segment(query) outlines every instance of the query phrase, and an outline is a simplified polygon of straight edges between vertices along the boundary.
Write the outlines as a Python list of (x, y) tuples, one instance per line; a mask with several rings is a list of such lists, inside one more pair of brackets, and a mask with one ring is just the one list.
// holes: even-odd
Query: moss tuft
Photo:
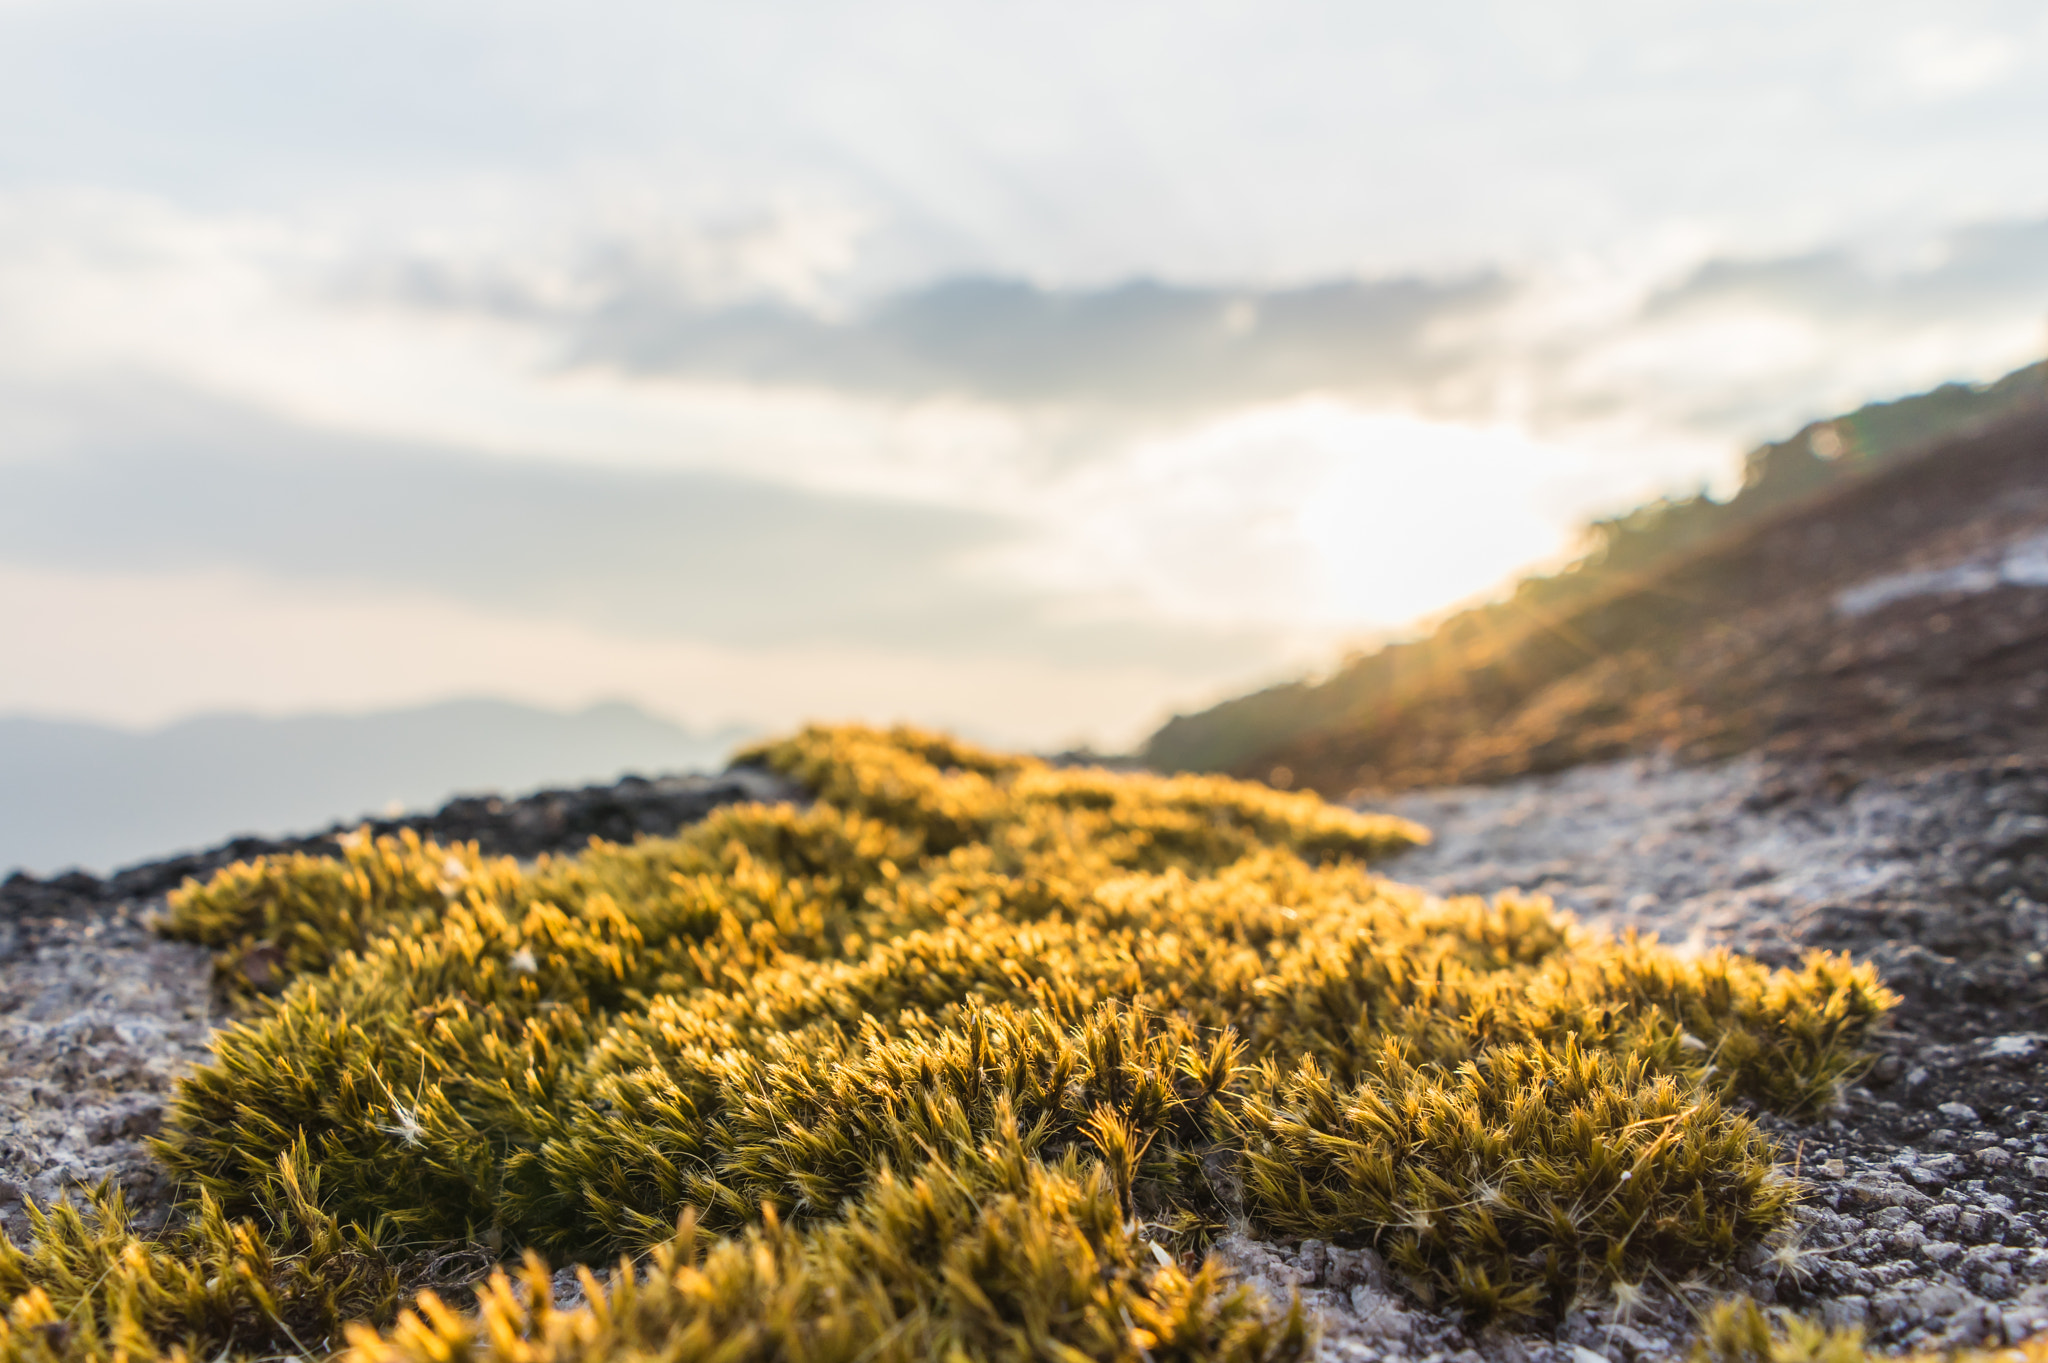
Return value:
[(1651, 1067), (1649, 1056), (1589, 1052), (1573, 1037), (1555, 1050), (1540, 1043), (1495, 1047), (1454, 1071), (1413, 1064), (1400, 1042), (1386, 1041), (1360, 1085), (1342, 1089), (1309, 1057), (1285, 1075), (1272, 1068), (1241, 1110), (1247, 1201), (1255, 1220), (1287, 1237), (1375, 1242), (1424, 1299), (1452, 1304), (1478, 1320), (1561, 1311), (1588, 1281), (1626, 1284), (1652, 1269), (1671, 1274), (1722, 1262), (1784, 1220), (1792, 1201), (1793, 1185), (1774, 1171), (1770, 1146), (1751, 1123)]
[(938, 1358), (1278, 1363), (1307, 1357), (1310, 1339), (1298, 1307), (1275, 1317), (1244, 1289), (1227, 1289), (1212, 1262), (1190, 1272), (1155, 1249), (1127, 1213), (1125, 1193), (1110, 1166), (1069, 1155), (1048, 1163), (1013, 1120), (1000, 1126), (985, 1144), (903, 1178), (884, 1172), (840, 1218), (805, 1235), (794, 1234), (770, 1208), (739, 1237), (710, 1242), (687, 1212), (681, 1230), (652, 1249), (645, 1268), (624, 1262), (608, 1288), (584, 1278), (593, 1304), (571, 1314), (552, 1310), (545, 1266), (531, 1258), (524, 1270), (524, 1302), (502, 1274), (485, 1288), (481, 1312), (465, 1319), (430, 1298), (389, 1332), (356, 1329), (348, 1363), (433, 1363), (477, 1354), (553, 1363), (633, 1357), (910, 1363)]

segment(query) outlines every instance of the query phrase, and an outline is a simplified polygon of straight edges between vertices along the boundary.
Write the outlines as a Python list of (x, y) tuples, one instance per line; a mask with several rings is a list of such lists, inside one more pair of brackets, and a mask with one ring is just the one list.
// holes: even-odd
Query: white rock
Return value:
[(1611, 1341), (1619, 1341), (1632, 1356), (1639, 1358), (1645, 1355), (1667, 1353), (1671, 1347), (1667, 1341), (1654, 1337), (1623, 1323), (1613, 1323), (1603, 1328), (1602, 1333)]
[(1971, 1297), (1961, 1288), (1945, 1283), (1936, 1283), (1923, 1288), (1915, 1299), (1915, 1303), (1923, 1314), (1923, 1318), (1939, 1321), (1956, 1315)]
[(1823, 1302), (1821, 1308), (1823, 1325), (1832, 1330), (1861, 1329), (1867, 1325), (1870, 1304), (1867, 1297), (1852, 1295)]

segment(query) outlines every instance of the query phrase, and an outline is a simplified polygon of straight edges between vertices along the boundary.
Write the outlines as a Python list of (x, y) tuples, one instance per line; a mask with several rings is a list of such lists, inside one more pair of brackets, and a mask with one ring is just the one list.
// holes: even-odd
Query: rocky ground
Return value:
[[(1733, 1288), (1863, 1327), (1883, 1346), (1905, 1348), (2013, 1339), (2048, 1327), (2048, 870), (2048, 762), (1969, 761), (1902, 774), (1742, 759), (1704, 768), (1633, 759), (1488, 787), (1411, 793), (1394, 808), (1435, 828), (1437, 842), (1387, 865), (1388, 874), (1449, 895), (1517, 887), (1545, 894), (1601, 928), (1639, 927), (1700, 950), (1724, 944), (1780, 961), (1819, 945), (1875, 959), (1907, 1000), (1882, 1038), (1883, 1057), (1836, 1111), (1802, 1125), (1764, 1116), (1807, 1190), (1795, 1234), (1757, 1255), (1737, 1282), (1643, 1285), (1639, 1299), (1586, 1301), (1553, 1336), (1472, 1335), (1401, 1296), (1370, 1251), (1227, 1238), (1219, 1248), (1243, 1276), (1282, 1301), (1294, 1291), (1324, 1320), (1326, 1358), (1434, 1363), (1623, 1363), (1680, 1356), (1698, 1309)], [(203, 1054), (215, 1014), (204, 951), (153, 938), (144, 919), (183, 876), (290, 844), (243, 844), (114, 876), (8, 880), (0, 894), (0, 1223), (23, 1236), (22, 1199), (111, 1176), (151, 1215), (170, 1200), (144, 1148), (175, 1077)], [(524, 855), (642, 831), (666, 832), (730, 800), (788, 795), (755, 772), (469, 802), (400, 825)]]
[(1434, 633), (1353, 658), (1322, 682), (1275, 687), (1172, 723), (1152, 740), (1155, 758), (1172, 762), (1175, 747), (1217, 748), (1235, 773), (1338, 796), (1497, 781), (1672, 750), (1700, 763), (1756, 751), (1784, 760), (1920, 769), (1935, 763), (2048, 750), (2048, 404), (2025, 415), (1839, 483), (1633, 568), (1589, 566), (1446, 620)]

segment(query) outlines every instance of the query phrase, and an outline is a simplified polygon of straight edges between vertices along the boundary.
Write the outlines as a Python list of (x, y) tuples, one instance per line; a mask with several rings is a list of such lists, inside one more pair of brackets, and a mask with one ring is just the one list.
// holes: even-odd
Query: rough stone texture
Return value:
[(1371, 1248), (1346, 1248), (1311, 1239), (1296, 1245), (1276, 1245), (1236, 1231), (1218, 1240), (1214, 1249), (1242, 1281), (1261, 1291), (1272, 1302), (1286, 1302), (1295, 1294), (1321, 1324), (1325, 1357), (1364, 1360), (1385, 1355), (1418, 1356), (1431, 1352), (1447, 1356), (1469, 1347), (1470, 1342), (1454, 1323), (1417, 1308), (1392, 1285), (1384, 1262)]
[(209, 996), (210, 956), (203, 948), (160, 940), (143, 925), (133, 907), (125, 904), (86, 917), (0, 917), (0, 1139), (0, 1226), (19, 1242), (28, 1232), (20, 1201), (25, 1193), (47, 1203), (67, 1186), (114, 1179), (147, 1224), (160, 1223), (170, 1189), (147, 1155), (144, 1140), (158, 1129), (172, 1082), (204, 1055), (216, 1018)]
[(1750, 757), (1713, 767), (1677, 767), (1651, 759), (1594, 765), (1491, 787), (1415, 793), (1389, 807), (1436, 830), (1437, 842), (1386, 864), (1387, 874), (1443, 894), (1488, 893), (1512, 886), (1548, 895), (1588, 923), (1616, 930), (1633, 926), (1686, 946), (1728, 945), (1781, 962), (1819, 945), (1875, 958), (1894, 987), (1952, 1009), (1960, 993), (1986, 1020), (2039, 1013), (2048, 980), (2048, 762), (2014, 760), (1963, 762), (1912, 773), (1854, 776), (1822, 766), (1785, 766)]

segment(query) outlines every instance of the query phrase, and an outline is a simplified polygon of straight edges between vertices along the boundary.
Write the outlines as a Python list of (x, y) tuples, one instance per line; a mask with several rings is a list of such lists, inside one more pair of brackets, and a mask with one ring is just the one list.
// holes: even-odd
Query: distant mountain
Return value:
[(362, 715), (317, 715), (270, 719), (244, 715), (205, 716), (140, 733), (83, 723), (0, 716), (0, 876), (15, 867), (42, 874), (73, 866), (99, 870), (219, 842), (225, 835), (300, 833), (393, 807), (428, 808), (459, 792), (505, 792), (717, 767), (750, 733), (736, 728), (696, 734), (624, 703), (602, 704), (571, 715), (495, 700), (459, 700), (417, 708)]
[[(1708, 701), (1706, 675), (1723, 673), (1719, 659), (1673, 670), (1688, 631), (1713, 629), (1777, 593), (1812, 587), (1837, 572), (1877, 573), (1920, 548), (1919, 537), (2016, 507), (2039, 492), (2040, 432), (2048, 412), (2048, 364), (2036, 364), (1986, 386), (1954, 384), (1817, 423), (1749, 454), (1741, 490), (1725, 503), (1703, 495), (1660, 500), (1590, 526), (1588, 554), (1558, 573), (1522, 580), (1507, 598), (1457, 613), (1425, 635), (1353, 657), (1324, 680), (1287, 683), (1170, 720), (1139, 753), (1153, 769), (1215, 771), (1309, 786), (1326, 794), (1494, 779), (1656, 745), (1724, 750), (1753, 743), (1761, 712), (1749, 680)], [(1786, 547), (1809, 523), (1828, 546), (1810, 561)], [(1786, 656), (1831, 633), (1811, 621), (1805, 633), (1779, 643)], [(1650, 719), (1650, 695), (1683, 695)], [(1997, 461), (2018, 441), (2010, 467)], [(2000, 430), (2011, 437), (1979, 448)]]

